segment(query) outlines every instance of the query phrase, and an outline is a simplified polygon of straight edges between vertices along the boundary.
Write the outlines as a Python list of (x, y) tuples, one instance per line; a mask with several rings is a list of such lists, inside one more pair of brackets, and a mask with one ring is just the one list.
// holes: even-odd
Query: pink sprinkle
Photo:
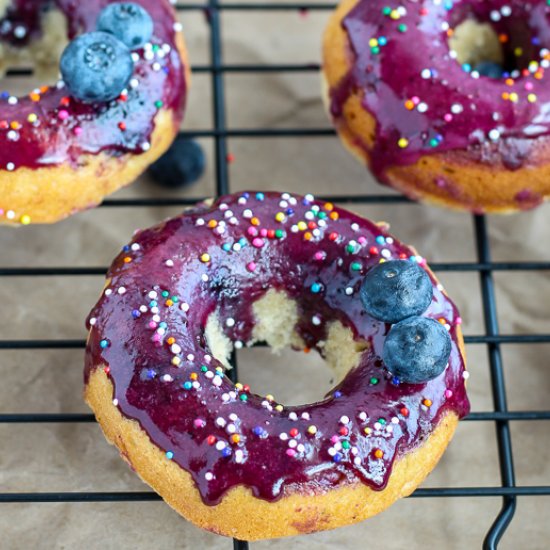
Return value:
[(158, 342), (161, 340), (161, 335), (157, 333), (155, 333), (153, 337), (153, 341)]
[(420, 101), (419, 97), (415, 96), (411, 98), (413, 103), (416, 105), (420, 102)]
[(337, 435), (333, 435), (331, 438), (330, 442), (334, 444), (337, 443), (339, 441), (339, 437)]
[(199, 418), (195, 418), (193, 422), (195, 428), (200, 428), (204, 427), (205, 423), (204, 420), (203, 420)]
[(463, 321), (461, 317), (460, 316), (456, 318), (455, 323), (457, 325), (461, 325)]
[(3, 216), (4, 214), (4, 209), (0, 209), (0, 216)]
[(257, 248), (261, 248), (264, 244), (264, 240), (260, 238), (256, 237), (258, 238), (254, 238), (252, 242), (253, 246)]
[(317, 251), (314, 255), (314, 259), (320, 261), (324, 260), (325, 256), (325, 253), (321, 251)]
[(531, 82), (527, 82), (525, 85), (525, 89), (530, 91), (531, 90), (533, 89), (533, 83)]
[(367, 239), (363, 236), (362, 236), (358, 238), (358, 242), (362, 245), (368, 244), (367, 243)]
[(252, 272), (255, 271), (256, 267), (256, 263), (252, 262), (251, 262), (247, 264), (247, 269)]
[(148, 327), (149, 325), (149, 328), (153, 329), (157, 328), (157, 324), (153, 321), (150, 321)]
[(250, 226), (247, 230), (247, 231), (249, 235), (254, 237), (258, 235), (258, 232), (256, 228), (252, 226)]
[(296, 451), (293, 449), (288, 449), (287, 448), (286, 453), (289, 457), (294, 457), (296, 455)]
[(448, 113), (444, 115), (444, 120), (447, 122), (451, 122), (453, 118), (452, 114)]
[(445, 392), (445, 397), (448, 399), (452, 397), (453, 395), (453, 394), (452, 390), (448, 389)]
[(260, 231), (261, 238), (262, 237), (267, 237), (268, 233), (267, 229), (263, 228)]
[(64, 110), (60, 110), (58, 114), (58, 118), (61, 120), (65, 120), (70, 117), (68, 111)]
[(81, 127), (77, 126), (78, 127), (75, 127), (73, 131), (76, 136), (80, 136), (83, 132), (83, 129)]

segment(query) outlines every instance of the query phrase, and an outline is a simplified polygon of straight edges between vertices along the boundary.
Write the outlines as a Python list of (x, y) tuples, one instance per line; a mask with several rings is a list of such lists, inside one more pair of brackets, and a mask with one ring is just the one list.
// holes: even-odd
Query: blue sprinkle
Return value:
[(378, 38), (378, 44), (381, 46), (385, 46), (387, 43), (387, 38), (384, 36), (382, 36)]
[(342, 455), (340, 453), (336, 453), (333, 457), (333, 461), (337, 463), (339, 463), (342, 459)]
[(261, 436), (263, 432), (263, 429), (259, 426), (257, 426), (253, 428), (253, 433), (258, 436)]
[(231, 249), (231, 244), (229, 243), (225, 243), (222, 245), (222, 249), (227, 252), (229, 252)]
[(108, 340), (105, 339), (100, 341), (100, 347), (103, 349), (107, 348), (109, 345), (109, 344)]
[(242, 249), (243, 248), (248, 244), (248, 242), (245, 237), (241, 237), (239, 240), (239, 245), (240, 243)]
[(260, 201), (263, 201), (265, 197), (264, 193), (259, 192), (257, 193), (256, 194), (256, 199)]
[(294, 214), (294, 210), (291, 208), (287, 208), (285, 212), (287, 216), (290, 216)]
[(392, 384), (396, 386), (400, 385), (400, 379), (396, 376), (394, 376), (391, 381)]
[(333, 396), (336, 398), (338, 398), (342, 396), (342, 393), (338, 390), (334, 392)]
[(381, 245), (385, 244), (385, 237), (383, 236), (379, 236), (377, 237), (376, 238), (376, 242)]
[(147, 375), (149, 379), (151, 379), (155, 378), (156, 374), (156, 372), (152, 369), (150, 369), (147, 371)]
[(167, 451), (166, 453), (166, 457), (169, 461), (170, 460), (172, 459), (174, 455), (172, 451)]
[(466, 63), (463, 64), (462, 65), (462, 69), (466, 72), (471, 72), (472, 68), (473, 67), (470, 64)]
[(320, 292), (322, 287), (321, 286), (319, 283), (313, 283), (310, 288), (313, 293), (317, 293)]
[(190, 390), (192, 387), (192, 383), (190, 381), (186, 381), (183, 385), (183, 388), (187, 390)]
[(140, 311), (138, 310), (133, 310), (132, 313), (133, 318), (136, 319), (140, 317), (141, 315)]
[(130, 251), (130, 247), (129, 245), (125, 245), (122, 250), (125, 252), (126, 252)]
[(2, 92), (1, 94), (1, 98), (4, 99), (8, 99), (10, 96), (11, 95), (7, 92)]
[(247, 199), (251, 196), (250, 195), (248, 192), (244, 192), (242, 196)]
[(223, 457), (227, 458), (227, 457), (231, 456), (232, 453), (230, 448), (226, 447), (225, 446), (221, 453)]

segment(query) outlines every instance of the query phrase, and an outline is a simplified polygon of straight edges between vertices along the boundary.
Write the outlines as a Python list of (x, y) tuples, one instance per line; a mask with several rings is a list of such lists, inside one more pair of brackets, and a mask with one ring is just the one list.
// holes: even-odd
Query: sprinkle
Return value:
[(307, 428), (307, 432), (311, 435), (315, 435), (317, 432), (317, 427), (315, 425), (311, 425)]
[(174, 454), (172, 451), (167, 451), (165, 454), (167, 459), (170, 460), (173, 458)]
[(380, 449), (375, 449), (373, 453), (374, 457), (378, 459), (382, 459), (384, 456), (384, 452)]

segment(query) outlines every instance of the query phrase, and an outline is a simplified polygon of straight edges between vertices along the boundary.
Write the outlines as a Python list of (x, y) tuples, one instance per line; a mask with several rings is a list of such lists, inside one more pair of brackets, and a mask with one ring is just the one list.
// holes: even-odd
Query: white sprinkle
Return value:
[(345, 415), (343, 415), (339, 420), (341, 424), (348, 424), (350, 421), (349, 417)]
[(306, 200), (311, 202), (315, 200), (313, 195), (311, 194), (306, 194), (305, 197)]
[(432, 75), (431, 70), (426, 68), (421, 71), (421, 77), (424, 79), (429, 79)]
[(237, 349), (242, 349), (243, 347), (243, 342), (239, 340), (238, 340), (234, 342), (234, 347)]
[(126, 288), (122, 286), (120, 287), (119, 287), (117, 292), (118, 292), (119, 295), (124, 295), (122, 294), (126, 293)]
[(305, 446), (302, 444), (298, 444), (298, 447), (297, 445), (296, 450), (300, 453), (306, 452), (305, 451)]
[(165, 265), (168, 267), (173, 267), (174, 265), (174, 264), (173, 260), (169, 259), (170, 260), (166, 260)]
[(312, 321), (313, 325), (318, 326), (321, 324), (321, 318), (318, 316), (316, 315), (312, 317)]
[(6, 166), (7, 170), (9, 171), (13, 171), (15, 168), (15, 164), (12, 162), (8, 162)]
[(222, 450), (226, 447), (226, 443), (222, 441), (218, 441), (215, 446), (217, 450), (221, 451)]
[(236, 432), (236, 426), (233, 424), (228, 424), (226, 427), (226, 432), (232, 434)]
[(189, 304), (185, 302), (184, 302), (180, 304), (180, 309), (185, 312), (188, 312), (190, 308)]
[(293, 421), (299, 420), (298, 419), (298, 417), (296, 413), (295, 412), (291, 412), (290, 414), (289, 412), (289, 419)]
[(358, 466), (361, 464), (361, 458), (359, 457), (355, 457), (354, 459), (354, 463), (357, 467)]
[(451, 106), (451, 112), (454, 114), (458, 114), (462, 112), (463, 110), (463, 106), (460, 104), (454, 104), (452, 105)]
[(284, 432), (282, 432), (279, 436), (280, 439), (284, 441), (288, 440), (288, 434), (287, 434)]
[(428, 106), (426, 103), (422, 102), (418, 104), (417, 109), (419, 112), (424, 113), (428, 110)]
[(398, 417), (392, 417), (391, 422), (394, 424), (398, 424), (399, 422), (399, 421)]
[(119, 401), (117, 401), (119, 400), (115, 398), (112, 402), (114, 406), (118, 406)]
[(214, 474), (211, 472), (206, 472), (205, 475), (205, 479), (208, 481), (210, 481), (214, 479)]
[(180, 353), (181, 353), (182, 349), (181, 346), (175, 343), (173, 345), (172, 343), (171, 349), (170, 347), (172, 353), (176, 355)]
[(207, 274), (202, 274), (201, 278), (203, 282), (208, 282), (209, 278)]
[(226, 326), (229, 327), (233, 327), (235, 324), (235, 320), (232, 318), (228, 318), (226, 321)]
[(141, 247), (140, 246), (138, 243), (134, 243), (131, 245), (131, 249), (132, 251), (136, 251), (140, 250)]
[(221, 386), (222, 382), (222, 378), (218, 375), (215, 375), (212, 381), (213, 385), (217, 386), (217, 387)]
[(505, 17), (507, 17), (511, 15), (512, 11), (511, 7), (509, 6), (503, 6), (501, 9), (501, 14)]
[(354, 289), (351, 287), (347, 287), (345, 290), (345, 294), (349, 296), (353, 294), (354, 293)]
[(182, 24), (178, 22), (176, 22), (175, 24), (174, 22), (173, 28), (175, 32), (181, 32), (183, 28)]
[(291, 439), (288, 443), (288, 446), (291, 448), (295, 448), (297, 445), (297, 441), (295, 439)]
[(97, 323), (97, 318), (93, 317), (94, 318), (90, 318), (89, 323), (92, 327), (93, 326)]
[[(6, 214), (7, 218), (10, 219), (14, 219), (15, 217), (15, 212), (13, 210), (9, 210)], [(106, 295), (108, 295), (106, 290)]]
[(374, 429), (376, 430), (380, 430), (381, 428), (381, 424), (379, 422), (375, 422), (374, 425)]
[(500, 137), (500, 132), (496, 129), (491, 129), (488, 134), (489, 138), (493, 141), (497, 141)]
[(462, 377), (463, 375), (463, 379), (467, 380), (470, 376), (470, 373), (468, 371), (464, 371)]
[(148, 297), (151, 299), (156, 299), (158, 295), (156, 291), (153, 290), (148, 293)]
[(239, 449), (235, 451), (235, 462), (238, 463), (242, 463), (244, 459), (244, 454), (242, 450), (240, 449)]
[(336, 452), (337, 452), (336, 449), (335, 449), (331, 447), (331, 448), (327, 449), (329, 450), (327, 451), (330, 456), (335, 456)]
[(170, 374), (166, 374), (162, 376), (162, 380), (165, 382), (170, 382), (174, 380)]
[(187, 360), (191, 362), (194, 361), (195, 358), (193, 354), (188, 354), (187, 356)]
[(205, 224), (205, 220), (201, 218), (198, 218), (195, 223), (196, 226), (203, 226)]
[(358, 417), (362, 422), (366, 421), (368, 417), (366, 413), (363, 411), (359, 413)]
[(303, 412), (301, 416), (301, 418), (306, 420), (310, 419), (310, 417), (309, 413), (305, 412)]
[(251, 210), (249, 209), (245, 209), (243, 212), (243, 217), (249, 219), (253, 217), (253, 214)]
[[(105, 291), (105, 295), (108, 296), (110, 296), (112, 293), (112, 289), (106, 289)], [(8, 213), (8, 218), (9, 216), (9, 211)]]

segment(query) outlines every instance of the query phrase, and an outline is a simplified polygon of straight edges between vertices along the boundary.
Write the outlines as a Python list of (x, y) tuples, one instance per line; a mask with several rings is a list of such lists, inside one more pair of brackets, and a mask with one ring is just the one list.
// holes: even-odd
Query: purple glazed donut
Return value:
[[(114, 34), (107, 33), (108, 43), (102, 54), (115, 56), (111, 42), (119, 46), (126, 62), (133, 65), (126, 86), (116, 92), (114, 99), (91, 102), (76, 96), (68, 82), (60, 80), (55, 84), (31, 90), (27, 95), (17, 97), (7, 92), (0, 93), (0, 223), (21, 224), (54, 222), (74, 212), (96, 205), (107, 195), (132, 181), (167, 149), (180, 128), (190, 76), (181, 29), (169, 0), (137, 0), (131, 4), (108, 0), (0, 0), (0, 52), (3, 58), (0, 69), (5, 71), (12, 63), (35, 67), (40, 77), (58, 79), (61, 54), (69, 39), (72, 47), (82, 37), (97, 36), (99, 18), (107, 6), (120, 6), (124, 9), (144, 9), (153, 29), (147, 41), (137, 46), (127, 46)], [(117, 56), (110, 61), (115, 67), (122, 62)]]
[(534, 207), (550, 195), (549, 136), (550, 132), (548, 70), (550, 63), (550, 7), (545, 0), (468, 0), (448, 2), (365, 0), (343, 0), (331, 18), (324, 36), (323, 50), (326, 99), (330, 114), (345, 145), (370, 167), (377, 179), (400, 190), (412, 198), (476, 212), (504, 212)]
[[(434, 467), (450, 439), (459, 419), (469, 411), (464, 382), (466, 375), (459, 313), (421, 257), (387, 233), (385, 224), (374, 224), (332, 204), (290, 194), (252, 192), (226, 196), (137, 234), (110, 267), (104, 293), (90, 315), (85, 374), (85, 395), (106, 435), (136, 471), (176, 510), (198, 525), (221, 534), (251, 540), (316, 531), (349, 524), (378, 513), (400, 497), (409, 494)], [(378, 320), (366, 312), (359, 296), (365, 276), (391, 260), (422, 275), (429, 288), (428, 307), (419, 319), (439, 327), (450, 344), (444, 372), (421, 383), (408, 383), (391, 373), (381, 357), (396, 325)], [(335, 370), (340, 382), (320, 403), (288, 407), (267, 396), (255, 395), (247, 385), (232, 383), (224, 373), (232, 349), (265, 340), (273, 347), (315, 348)]]

